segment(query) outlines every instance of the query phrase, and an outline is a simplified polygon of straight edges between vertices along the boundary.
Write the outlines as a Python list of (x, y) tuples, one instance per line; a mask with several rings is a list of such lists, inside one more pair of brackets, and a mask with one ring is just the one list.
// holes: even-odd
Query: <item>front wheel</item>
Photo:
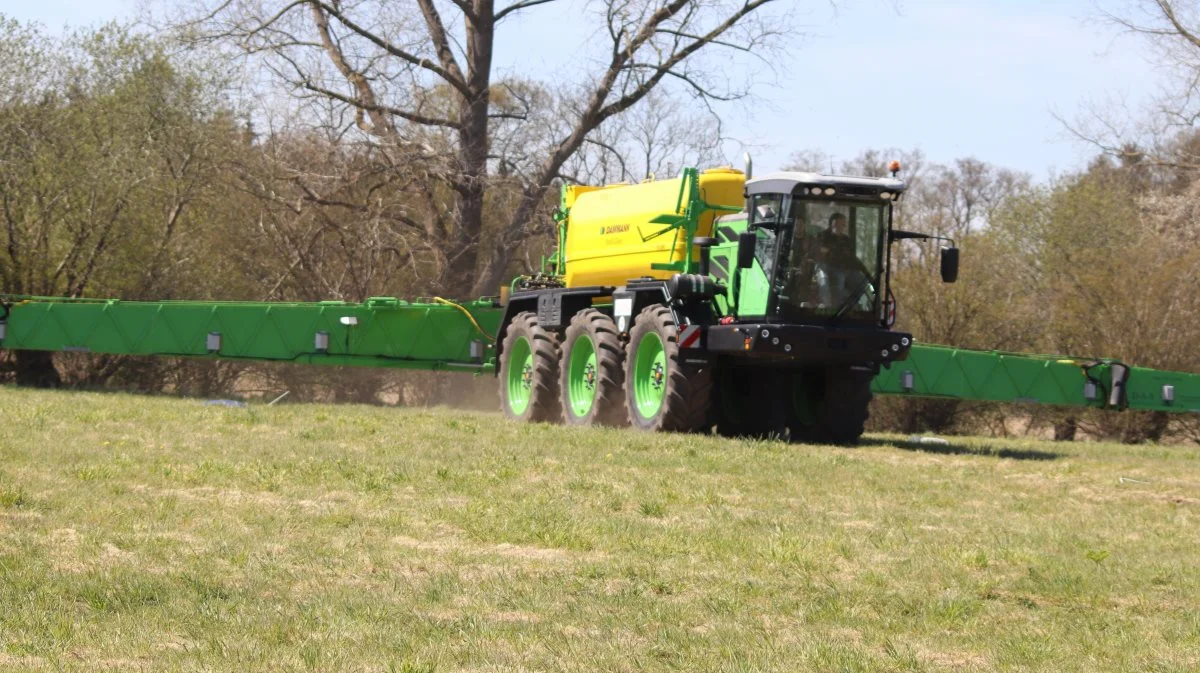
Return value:
[(561, 418), (558, 371), (560, 347), (560, 335), (538, 326), (535, 313), (523, 312), (516, 315), (505, 330), (499, 376), (500, 392), (503, 411), (510, 419), (535, 422), (558, 422)]
[(874, 374), (847, 367), (831, 367), (824, 370), (799, 370), (794, 373), (790, 392), (792, 405), (788, 412), (791, 441), (845, 445), (855, 445), (864, 432), (872, 396), (870, 387)]
[(710, 368), (682, 363), (677, 342), (678, 329), (671, 311), (663, 305), (653, 305), (644, 309), (635, 320), (626, 349), (625, 368), (627, 409), (630, 424), (640, 429), (660, 431), (692, 432), (704, 430), (708, 422), (713, 390)]
[(771, 368), (728, 364), (716, 371), (715, 406), (714, 415), (718, 434), (729, 437), (769, 439), (786, 439), (789, 428), (788, 401), (780, 398), (780, 390), (787, 390), (792, 381), (792, 371)]

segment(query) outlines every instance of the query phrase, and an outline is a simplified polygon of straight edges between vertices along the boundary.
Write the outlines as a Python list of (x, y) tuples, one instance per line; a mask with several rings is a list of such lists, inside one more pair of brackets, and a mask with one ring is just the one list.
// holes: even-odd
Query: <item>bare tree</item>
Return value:
[(721, 120), (708, 109), (694, 110), (680, 104), (680, 100), (663, 89), (655, 89), (639, 105), (595, 131), (576, 155), (564, 168), (563, 174), (578, 182), (605, 183), (671, 177), (678, 174), (684, 166), (709, 166), (722, 162), (721, 144), (725, 139), (721, 132)]
[[(565, 87), (551, 89), (520, 80), (496, 80), (493, 75), (496, 36), (521, 14), (558, 0), (514, 0), (498, 8), (493, 0), (411, 0), (397, 4), (374, 0), (218, 0), (186, 24), (207, 39), (233, 45), (258, 58), (302, 100), (341, 109), (342, 134), (364, 138), (426, 179), (445, 183), (450, 193), (450, 217), (439, 223), (436, 209), (425, 214), (428, 220), (398, 219), (416, 235), (435, 240), (446, 262), (435, 287), (471, 296), (491, 292), (503, 278), (515, 249), (535, 228), (533, 221), (551, 186), (564, 177), (566, 167), (601, 127), (630, 110), (667, 83), (695, 98), (693, 105), (740, 98), (747, 94), (750, 82), (731, 82), (701, 57), (708, 52), (731, 51), (756, 55), (769, 48), (786, 23), (761, 11), (776, 0), (606, 0), (592, 4), (580, 15), (597, 21), (593, 47), (602, 54), (599, 66)], [(519, 190), (503, 220), (489, 226), (488, 191), (498, 177)]]
[(1122, 13), (1104, 12), (1106, 18), (1125, 33), (1143, 41), (1152, 53), (1166, 78), (1165, 88), (1151, 103), (1148, 109), (1130, 110), (1124, 102), (1085, 105), (1082, 114), (1071, 121), (1060, 116), (1059, 120), (1070, 134), (1126, 164), (1136, 163), (1150, 169), (1165, 168), (1169, 171), (1200, 169), (1200, 144), (1193, 141), (1200, 118), (1200, 5), (1182, 0), (1134, 0)]

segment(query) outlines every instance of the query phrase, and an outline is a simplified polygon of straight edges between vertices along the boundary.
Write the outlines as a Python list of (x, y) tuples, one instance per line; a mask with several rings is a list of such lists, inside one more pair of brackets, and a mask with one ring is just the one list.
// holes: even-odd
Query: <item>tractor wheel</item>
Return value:
[(872, 395), (870, 388), (873, 375), (848, 368), (830, 368), (825, 370), (799, 370), (795, 372), (790, 388), (792, 403), (789, 413), (789, 427), (792, 441), (846, 445), (855, 445), (864, 431)]
[(615, 324), (611, 318), (595, 309), (587, 309), (575, 315), (566, 330), (561, 351), (561, 403), (565, 422), (570, 425), (599, 425), (616, 426), (625, 425), (627, 420), (624, 399), (624, 352)]
[(717, 434), (726, 437), (737, 438), (753, 435), (750, 431), (754, 415), (749, 398), (753, 383), (750, 373), (744, 368), (728, 366), (722, 366), (715, 371), (714, 402), (711, 412), (713, 417), (709, 421), (715, 425)]
[(503, 411), (511, 419), (524, 421), (557, 423), (561, 418), (558, 369), (560, 346), (560, 334), (539, 327), (533, 312), (523, 312), (516, 315), (505, 330), (499, 377), (500, 393)]
[(677, 326), (670, 310), (663, 305), (652, 305), (642, 310), (634, 322), (626, 349), (625, 369), (627, 409), (630, 423), (640, 429), (662, 431), (694, 432), (707, 430), (712, 400), (713, 388), (710, 368), (686, 364), (681, 361), (677, 340)]
[(791, 372), (743, 366), (726, 366), (716, 372), (715, 406), (715, 422), (718, 434), (728, 437), (744, 437), (764, 439), (777, 439), (786, 437), (789, 428), (787, 410), (784, 402), (779, 399), (779, 393), (791, 380)]

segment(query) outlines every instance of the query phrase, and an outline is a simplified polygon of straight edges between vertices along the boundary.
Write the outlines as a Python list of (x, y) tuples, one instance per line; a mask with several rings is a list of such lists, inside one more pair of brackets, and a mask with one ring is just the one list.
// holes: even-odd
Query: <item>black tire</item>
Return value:
[(825, 370), (800, 370), (795, 373), (791, 388), (793, 404), (790, 413), (789, 429), (792, 441), (844, 445), (855, 445), (863, 433), (869, 414), (869, 405), (872, 398), (870, 387), (873, 377), (871, 373), (848, 368), (829, 368)]
[[(505, 329), (499, 376), (499, 384), (502, 410), (511, 419), (523, 421), (557, 423), (561, 421), (562, 414), (559, 390), (559, 378), (558, 371), (561, 337), (557, 332), (544, 329), (537, 324), (536, 313), (523, 312), (516, 315)], [(529, 357), (522, 366), (524, 373), (520, 375), (528, 396), (525, 404), (515, 404), (510, 397), (510, 372), (514, 355), (522, 355), (522, 349), (518, 347), (523, 339), (528, 345)]]
[[(628, 420), (625, 407), (625, 395), (624, 350), (614, 321), (608, 316), (595, 309), (587, 309), (575, 315), (566, 329), (561, 349), (560, 374), (561, 406), (565, 423), (569, 425), (590, 425), (621, 426), (627, 425)], [(581, 415), (572, 403), (571, 392), (571, 362), (577, 348), (586, 336), (595, 354), (595, 366), (592, 373), (593, 381), (589, 387), (594, 391), (590, 408)]]
[(791, 371), (731, 365), (720, 369), (715, 373), (716, 385), (714, 389), (714, 418), (717, 431), (722, 436), (740, 438), (776, 439), (787, 438), (789, 431), (788, 400), (781, 400), (779, 390), (790, 390)]
[[(653, 431), (702, 432), (710, 430), (710, 412), (713, 401), (713, 386), (710, 368), (681, 362), (677, 339), (678, 329), (670, 309), (661, 305), (652, 305), (642, 310), (635, 320), (626, 346), (625, 369), (625, 385), (626, 407), (630, 424), (636, 428)], [(639, 350), (651, 335), (655, 335), (661, 345), (665, 367), (658, 375), (661, 402), (653, 412), (646, 416), (638, 406), (637, 381), (636, 374)]]

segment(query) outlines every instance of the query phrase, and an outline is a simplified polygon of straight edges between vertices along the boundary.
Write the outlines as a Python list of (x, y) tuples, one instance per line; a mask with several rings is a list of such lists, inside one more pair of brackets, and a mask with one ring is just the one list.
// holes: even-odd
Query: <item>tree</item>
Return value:
[[(219, 197), (222, 164), (245, 145), (238, 126), (216, 100), (215, 89), (201, 71), (186, 71), (173, 64), (160, 45), (115, 25), (73, 35), (58, 43), (12, 21), (0, 21), (0, 51), (31, 72), (24, 85), (5, 90), (0, 108), (0, 218), (0, 280), (6, 293), (79, 297), (86, 294), (130, 298), (169, 298), (185, 287), (190, 294), (226, 281), (230, 277), (213, 273), (209, 258), (199, 253), (216, 233), (196, 226), (223, 203)], [(58, 379), (48, 354), (20, 352), (15, 357), (18, 380), (28, 383), (55, 383)], [(119, 365), (115, 359), (97, 370), (97, 377), (111, 376)], [(15, 72), (0, 66), (0, 78), (10, 82)]]
[(686, 166), (712, 166), (723, 161), (721, 150), (722, 137), (720, 119), (707, 110), (695, 111), (682, 107), (665, 90), (657, 89), (647, 95), (644, 101), (610, 123), (601, 126), (587, 140), (586, 144), (564, 169), (564, 176), (572, 181), (587, 184), (605, 184), (676, 176)]
[[(1051, 311), (1046, 323), (1047, 347), (1062, 352), (1090, 355), (1116, 354), (1131, 364), (1157, 368), (1195, 371), (1200, 365), (1192, 345), (1200, 335), (1200, 301), (1193, 289), (1200, 280), (1200, 249), (1187, 243), (1194, 234), (1187, 195), (1164, 194), (1160, 188), (1147, 189), (1136, 166), (1122, 166), (1102, 157), (1081, 175), (1063, 184), (1054, 194), (1040, 262), (1047, 277), (1047, 293), (1041, 296)], [(1160, 439), (1168, 427), (1167, 415), (1122, 415), (1092, 419), (1094, 432), (1133, 442)]]
[[(291, 2), (223, 0), (195, 15), (186, 27), (219, 44), (231, 44), (261, 60), (277, 80), (290, 87), (301, 100), (333, 113), (326, 116), (338, 134), (372, 143), (391, 165), (407, 167), (448, 190), (451, 217), (445, 219), (436, 207), (419, 217), (395, 217), (395, 221), (417, 235), (433, 240), (443, 263), (433, 288), (464, 295), (490, 294), (499, 285), (518, 245), (536, 230), (535, 215), (547, 202), (547, 191), (564, 176), (569, 163), (598, 131), (671, 82), (676, 99), (693, 106), (745, 96), (750, 83), (728, 83), (703, 57), (714, 50), (757, 54), (770, 47), (783, 20), (762, 13), (775, 0), (606, 0), (580, 18), (595, 19), (599, 67), (557, 87), (539, 87), (519, 78), (497, 78), (492, 70), (497, 36), (519, 16), (556, 0), (517, 0), (498, 8), (493, 0), (412, 0), (398, 6), (372, 1), (306, 0)], [(517, 191), (510, 209), (499, 222), (489, 223), (488, 196), (498, 179)], [(505, 141), (506, 136), (526, 139), (520, 144)]]
[(1087, 104), (1082, 114), (1072, 121), (1060, 117), (1060, 121), (1073, 136), (1126, 165), (1141, 164), (1143, 168), (1194, 171), (1200, 168), (1200, 143), (1195, 142), (1197, 124), (1200, 119), (1200, 9), (1193, 3), (1177, 0), (1136, 0), (1121, 13), (1105, 12), (1107, 19), (1120, 30), (1145, 43), (1168, 82), (1162, 91), (1145, 109), (1132, 112), (1123, 106)]

